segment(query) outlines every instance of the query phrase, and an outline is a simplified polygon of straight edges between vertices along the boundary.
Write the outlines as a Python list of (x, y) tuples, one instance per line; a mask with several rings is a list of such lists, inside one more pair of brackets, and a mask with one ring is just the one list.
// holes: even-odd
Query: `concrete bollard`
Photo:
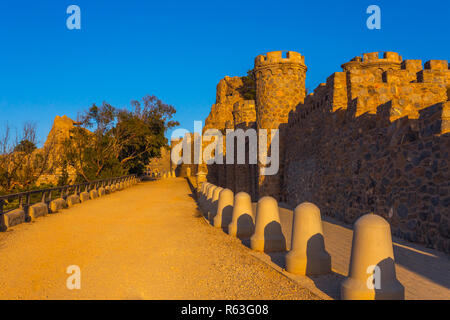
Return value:
[(98, 196), (101, 197), (105, 195), (106, 195), (106, 191), (104, 187), (100, 187), (98, 190)]
[(286, 250), (286, 241), (281, 228), (278, 205), (277, 201), (273, 197), (265, 196), (260, 199), (257, 204), (255, 231), (250, 240), (252, 249), (256, 251), (267, 252), (274, 252)]
[(218, 186), (215, 186), (213, 192), (209, 209), (208, 214), (208, 221), (209, 219), (211, 226), (213, 223), (214, 217), (216, 216), (217, 212), (219, 196), (220, 192), (224, 189)]
[(3, 214), (3, 224), (2, 229), (6, 230), (14, 226), (25, 222), (25, 213), (23, 209), (17, 209), (13, 210)]
[(252, 205), (251, 198), (249, 194), (245, 192), (240, 192), (235, 196), (234, 200), (232, 216), (232, 220), (228, 227), (228, 234), (243, 239), (250, 237), (254, 232), (254, 222)]
[(35, 221), (38, 217), (44, 216), (48, 214), (48, 208), (46, 204), (42, 202), (38, 203), (37, 203), (29, 207), (28, 215), (29, 215), (31, 221)]
[(75, 204), (79, 204), (80, 203), (80, 199), (78, 195), (69, 195), (66, 200), (68, 207), (71, 207), (75, 205)]
[(215, 188), (216, 187), (212, 184), (211, 184), (207, 187), (206, 194), (206, 199), (205, 204), (203, 209), (206, 217), (208, 216), (209, 209), (211, 205), (212, 201), (213, 192)]
[(79, 196), (80, 197), (80, 201), (83, 202), (87, 201), (91, 198), (90, 197), (88, 192), (81, 192)]
[(380, 216), (373, 214), (366, 214), (358, 219), (355, 223), (352, 244), (351, 258), (348, 277), (341, 283), (341, 299), (348, 300), (391, 300), (404, 299), (404, 286), (397, 280), (396, 275), (390, 227), (389, 223)]
[(98, 198), (98, 191), (94, 189), (90, 191), (89, 194), (91, 200)]
[(213, 219), (213, 226), (219, 228), (223, 228), (226, 232), (227, 230), (232, 218), (234, 199), (234, 192), (229, 189), (222, 189), (219, 194), (219, 197), (217, 206), (217, 210), (216, 214)]
[(291, 250), (286, 256), (286, 269), (289, 273), (304, 275), (317, 275), (326, 274), (331, 272), (331, 256), (326, 252), (325, 247), (320, 210), (317, 206), (312, 203), (305, 202), (295, 207), (293, 220), (291, 242)]
[(67, 207), (66, 201), (62, 198), (58, 198), (50, 202), (49, 208), (50, 206), (50, 211), (51, 213), (55, 213)]

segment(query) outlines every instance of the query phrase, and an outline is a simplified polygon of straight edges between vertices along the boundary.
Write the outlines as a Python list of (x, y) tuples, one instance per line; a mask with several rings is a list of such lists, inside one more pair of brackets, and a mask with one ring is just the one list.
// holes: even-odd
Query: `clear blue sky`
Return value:
[[(332, 73), (341, 70), (339, 65), (364, 52), (381, 51), (397, 51), (406, 59), (450, 59), (450, 38), (449, 34), (450, 5), (448, 0), (342, 1), (261, 0), (257, 1), (138, 1), (54, 0), (24, 1), (1, 0), (0, 5), (0, 127), (8, 122), (17, 126), (28, 120), (36, 122), (40, 141), (44, 140), (56, 115), (66, 115), (76, 119), (77, 112), (86, 109), (94, 102), (100, 104), (105, 101), (119, 107), (129, 106), (131, 100), (140, 98), (147, 94), (154, 94), (178, 109), (176, 118), (184, 129), (192, 130), (194, 120), (204, 120), (214, 102), (216, 84), (224, 76), (242, 75), (252, 68), (254, 57), (259, 54), (276, 50), (293, 50), (305, 55), (308, 68), (306, 85), (311, 91)], [(76, 3), (81, 9), (81, 30), (67, 30), (66, 25), (66, 7)], [(368, 30), (366, 9), (371, 3), (381, 7), (381, 30)]]

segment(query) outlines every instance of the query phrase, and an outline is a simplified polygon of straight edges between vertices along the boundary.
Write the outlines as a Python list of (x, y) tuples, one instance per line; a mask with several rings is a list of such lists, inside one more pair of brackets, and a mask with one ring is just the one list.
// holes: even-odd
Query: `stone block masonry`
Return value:
[(242, 77), (224, 77), (217, 87), (217, 98), (205, 123), (205, 129), (214, 128), (224, 131), (228, 128), (280, 129), (280, 170), (276, 176), (260, 177), (258, 168), (247, 165), (233, 165), (225, 164), (201, 165), (192, 169), (193, 175), (200, 171), (206, 172), (208, 181), (236, 192), (244, 191), (250, 193), (254, 201), (263, 196), (269, 195), (292, 206), (305, 202), (316, 203), (323, 214), (337, 218), (347, 223), (353, 223), (365, 213), (373, 212), (388, 220), (394, 235), (450, 253), (450, 175), (449, 171), (450, 131), (450, 72), (447, 60), (431, 60), (422, 64), (421, 60), (403, 60), (399, 54), (392, 52), (363, 54), (342, 65), (342, 72), (335, 72), (311, 93), (306, 96), (305, 87), (306, 66), (304, 56), (290, 51), (283, 57), (282, 52), (272, 52), (255, 58), (255, 101), (246, 101), (241, 93)]

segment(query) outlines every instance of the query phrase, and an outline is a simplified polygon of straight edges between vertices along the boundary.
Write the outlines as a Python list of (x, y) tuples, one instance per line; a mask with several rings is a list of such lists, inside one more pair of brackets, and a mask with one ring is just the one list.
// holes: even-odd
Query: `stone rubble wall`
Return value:
[[(216, 97), (216, 103), (212, 106), (211, 111), (205, 121), (203, 132), (209, 129), (219, 129), (225, 137), (226, 129), (233, 129), (234, 127), (233, 109), (235, 104), (244, 101), (244, 99), (239, 91), (243, 84), (241, 77), (229, 77), (227, 76), (220, 80), (217, 86)], [(224, 186), (234, 190), (234, 165), (225, 165), (226, 149), (226, 142), (224, 138), (223, 145), (223, 165), (214, 164), (210, 165), (205, 164), (201, 165), (201, 170), (207, 173), (207, 179), (215, 184)], [(204, 143), (203, 148), (208, 144)]]
[(377, 52), (364, 54), (342, 65), (343, 71), (334, 73), (305, 98), (305, 81), (306, 67), (303, 56), (292, 51), (282, 58), (281, 52), (273, 52), (255, 58), (256, 101), (245, 101), (240, 95), (238, 89), (242, 82), (239, 77), (226, 77), (217, 85), (217, 98), (205, 123), (205, 128), (215, 128), (225, 132), (226, 128), (243, 129), (280, 129), (280, 171), (276, 177), (258, 177), (259, 167), (254, 165), (210, 165), (206, 167), (208, 181), (237, 192), (246, 190), (254, 200), (263, 195), (269, 194), (292, 206), (305, 201), (316, 203), (323, 213), (350, 224), (367, 212), (375, 212), (388, 220), (395, 235), (410, 241), (422, 243), (445, 252), (450, 252), (450, 176), (448, 154), (450, 150), (450, 72), (447, 60), (430, 60), (424, 64), (419, 60), (404, 60), (395, 52), (385, 52), (382, 56)]
[(423, 70), (421, 60), (404, 60), (394, 53), (388, 58), (378, 59), (378, 52), (343, 65), (344, 72), (334, 73), (310, 95), (290, 115), (287, 135), (296, 142), (289, 144), (283, 160), (286, 167), (283, 179), (282, 199), (293, 206), (304, 201), (309, 201), (320, 205), (323, 213), (351, 224), (364, 213), (374, 212), (385, 217), (390, 222), (394, 234), (410, 241), (419, 242), (446, 252), (450, 252), (450, 206), (449, 183), (450, 179), (448, 154), (450, 150), (449, 125), (450, 104), (447, 94), (450, 87), (448, 61), (434, 60), (426, 62)]

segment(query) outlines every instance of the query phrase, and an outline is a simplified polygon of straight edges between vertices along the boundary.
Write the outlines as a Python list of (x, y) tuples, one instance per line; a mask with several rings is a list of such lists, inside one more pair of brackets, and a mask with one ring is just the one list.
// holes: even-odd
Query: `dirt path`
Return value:
[[(200, 217), (185, 179), (178, 178), (154, 182), (147, 182), (39, 219), (36, 223), (19, 225), (10, 231), (0, 234), (0, 299), (317, 299), (315, 295), (291, 281), (251, 255), (240, 242), (211, 227)], [(66, 271), (69, 265), (78, 265), (81, 271), (81, 290), (68, 290), (65, 281), (70, 276)]]

